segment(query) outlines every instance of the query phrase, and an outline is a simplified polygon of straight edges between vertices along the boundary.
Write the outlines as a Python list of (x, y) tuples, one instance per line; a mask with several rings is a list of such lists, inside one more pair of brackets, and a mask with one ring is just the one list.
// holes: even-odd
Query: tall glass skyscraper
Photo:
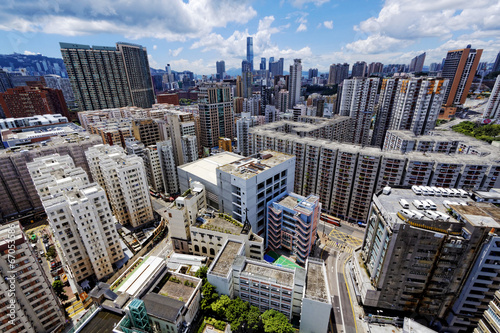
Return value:
[(253, 37), (247, 37), (247, 61), (250, 63), (251, 69), (252, 72), (254, 68), (253, 63), (254, 56), (253, 49)]

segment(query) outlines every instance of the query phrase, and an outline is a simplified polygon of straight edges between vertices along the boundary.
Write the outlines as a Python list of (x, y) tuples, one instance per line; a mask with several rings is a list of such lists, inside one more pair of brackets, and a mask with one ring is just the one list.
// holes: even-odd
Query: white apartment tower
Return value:
[(236, 124), (237, 138), (237, 144), (238, 150), (242, 156), (249, 156), (252, 150), (251, 143), (251, 135), (249, 131), (250, 128), (256, 125), (256, 120), (252, 117), (250, 113), (242, 113), (241, 118), (237, 120)]
[(387, 130), (410, 130), (416, 135), (426, 135), (433, 129), (440, 111), (448, 81), (444, 79), (431, 79), (416, 78), (406, 79), (392, 78), (382, 80), (379, 101), (377, 105), (377, 115), (372, 138), (372, 145), (382, 146)]
[(278, 93), (277, 104), (277, 108), (281, 114), (287, 113), (286, 112), (290, 104), (289, 103), (289, 97), (290, 95), (288, 91), (284, 89), (281, 89)]
[(177, 166), (175, 162), (174, 151), (173, 145), (171, 139), (166, 140), (157, 143), (158, 152), (162, 173), (163, 178), (163, 182), (165, 186), (165, 191), (170, 194), (179, 192), (179, 182), (177, 172)]
[(353, 121), (352, 125), (353, 143), (365, 145), (369, 144), (371, 119), (374, 113), (378, 87), (379, 83), (379, 78), (365, 78), (358, 77), (351, 79), (347, 79), (343, 81), (342, 94), (340, 104), (340, 115), (352, 117)]
[[(11, 222), (0, 227), (0, 295), (3, 310), (0, 314), (0, 331), (6, 333), (52, 332), (63, 327), (65, 319), (56, 296), (53, 292), (49, 281), (37, 259), (32, 247), (26, 236), (22, 233), (22, 228), (19, 222)], [(15, 256), (15, 279), (12, 279), (11, 256)], [(13, 250), (11, 245), (15, 245), (14, 253), (9, 254), (9, 249)], [(13, 320), (10, 314), (16, 314)]]
[(295, 104), (299, 102), (300, 98), (302, 71), (301, 59), (294, 59), (294, 64), (290, 66), (290, 81), (289, 92), (290, 92), (288, 105), (291, 107), (295, 106)]
[(182, 153), (184, 161), (184, 164), (192, 162), (198, 159), (198, 152), (197, 137), (194, 135), (183, 135), (181, 138), (181, 143)]
[(496, 79), (495, 84), (493, 88), (489, 99), (487, 104), (485, 113), (484, 114), (484, 118), (495, 120), (499, 118), (500, 118), (500, 74)]
[(149, 193), (147, 177), (143, 160), (139, 156), (126, 155), (123, 149), (117, 146), (101, 145), (97, 145), (87, 150), (86, 155), (93, 178), (105, 189), (111, 204), (114, 214), (120, 223), (124, 225), (129, 224), (134, 228), (153, 220), (153, 212)]
[[(197, 150), (198, 150), (196, 134), (196, 127), (194, 117), (192, 113), (175, 110), (169, 110), (165, 117), (167, 122), (168, 134), (172, 141), (176, 165), (182, 165), (193, 161), (198, 158)], [(188, 139), (190, 148), (186, 150), (183, 146), (187, 143), (183, 142)], [(184, 138), (188, 136), (194, 137), (194, 141), (192, 138)], [(193, 148), (197, 152), (193, 155)]]
[(50, 226), (57, 241), (56, 248), (65, 266), (76, 281), (80, 281), (94, 274), (98, 280), (102, 279), (113, 274), (114, 270), (113, 264), (120, 260), (124, 257), (115, 227), (115, 220), (109, 206), (104, 189), (96, 183), (90, 183), (87, 174), (80, 168), (76, 168), (71, 157), (56, 154), (38, 158), (27, 164), (31, 177), (45, 209)]
[(143, 159), (148, 180), (149, 185), (154, 191), (159, 192), (164, 192), (164, 186), (161, 167), (158, 150), (157, 151), (157, 146), (153, 145), (147, 147), (144, 151), (144, 155)]

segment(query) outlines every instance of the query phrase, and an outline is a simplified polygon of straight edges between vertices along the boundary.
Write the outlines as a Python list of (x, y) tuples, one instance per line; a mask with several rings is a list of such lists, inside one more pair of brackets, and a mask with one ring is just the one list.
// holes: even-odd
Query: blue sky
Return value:
[(440, 62), (448, 50), (464, 47), (468, 44), (484, 50), (482, 61), (492, 62), (500, 50), (500, 2), (496, 0), (393, 0), (379, 1), (357, 0), (257, 0), (253, 1), (237, 0), (112, 0), (3, 0), (0, 5), (0, 53), (37, 53), (60, 58), (59, 42), (112, 46), (118, 41), (134, 42), (147, 47), (152, 68), (163, 68), (169, 62), (174, 71), (191, 70), (198, 74), (214, 74), (216, 60), (226, 60), (226, 69), (240, 67), (246, 51), (246, 36), (254, 36), (254, 66), (258, 66), (261, 57), (284, 57), (286, 69), (295, 58), (301, 58), (304, 70), (316, 68), (325, 73), (331, 63), (360, 61), (390, 63), (409, 63), (411, 58), (422, 52), (427, 52), (425, 66), (433, 62)]

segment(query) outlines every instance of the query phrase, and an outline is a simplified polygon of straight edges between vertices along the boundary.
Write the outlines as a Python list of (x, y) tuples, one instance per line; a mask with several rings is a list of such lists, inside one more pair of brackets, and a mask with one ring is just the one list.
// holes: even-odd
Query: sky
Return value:
[(46, 56), (61, 58), (59, 42), (106, 46), (114, 46), (119, 40), (146, 46), (151, 67), (163, 70), (168, 63), (176, 71), (190, 70), (198, 74), (214, 74), (216, 61), (225, 60), (227, 70), (241, 67), (241, 62), (246, 56), (246, 38), (251, 35), (254, 40), (254, 67), (258, 68), (261, 57), (285, 58), (285, 72), (296, 57), (302, 59), (303, 70), (318, 68), (320, 72), (326, 72), (332, 63), (353, 63), (358, 61), (408, 64), (418, 53), (427, 52), (425, 65), (442, 60), (448, 50), (463, 48), (470, 44), (475, 48), (484, 49), (481, 61), (493, 62), (500, 49), (500, 1), (495, 0), (315, 0), (150, 0), (2, 0), (0, 4), (0, 54), (20, 53), (29, 54), (41, 53)]

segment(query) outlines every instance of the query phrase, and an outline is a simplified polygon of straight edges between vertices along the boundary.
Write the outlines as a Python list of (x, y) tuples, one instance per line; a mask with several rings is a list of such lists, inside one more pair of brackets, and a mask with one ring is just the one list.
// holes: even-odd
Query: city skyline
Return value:
[(190, 70), (198, 74), (216, 74), (215, 61), (225, 60), (227, 70), (239, 68), (246, 57), (246, 37), (253, 37), (254, 59), (264, 57), (285, 58), (285, 67), (292, 65), (294, 57), (303, 59), (303, 69), (316, 68), (325, 74), (332, 63), (353, 63), (357, 61), (409, 64), (412, 58), (426, 51), (425, 66), (441, 61), (449, 50), (464, 48), (468, 44), (484, 51), (482, 61), (493, 62), (500, 47), (500, 38), (496, 37), (500, 29), (500, 4), (488, 0), (478, 3), (421, 1), (417, 7), (413, 2), (388, 0), (383, 3), (358, 2), (340, 2), (325, 0), (297, 0), (266, 3), (259, 1), (248, 1), (237, 4), (207, 1), (171, 1), (163, 6), (146, 3), (139, 9), (127, 4), (116, 5), (103, 1), (87, 0), (76, 5), (64, 2), (48, 6), (41, 3), (0, 5), (1, 20), (0, 53), (40, 54), (60, 58), (59, 42), (65, 42), (96, 45), (111, 45), (118, 41), (138, 43), (146, 47), (151, 67), (162, 69), (169, 63), (175, 71)]

